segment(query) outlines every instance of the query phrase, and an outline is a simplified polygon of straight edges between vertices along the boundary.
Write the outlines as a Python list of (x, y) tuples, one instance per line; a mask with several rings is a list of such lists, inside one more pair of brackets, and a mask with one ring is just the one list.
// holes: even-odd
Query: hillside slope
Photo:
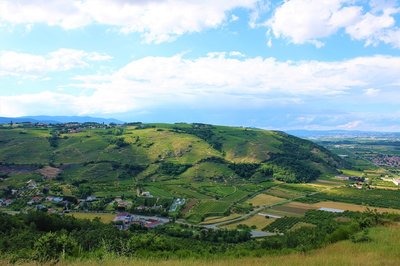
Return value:
[[(49, 128), (31, 127), (15, 127), (11, 128), (7, 125), (0, 130), (0, 162), (5, 164), (42, 165), (55, 165), (63, 167), (68, 170), (72, 166), (79, 165), (84, 168), (92, 168), (92, 164), (109, 164), (134, 166), (136, 173), (144, 171), (139, 177), (158, 179), (175, 177), (179, 175), (196, 178), (215, 178), (227, 176), (249, 178), (260, 176), (273, 176), (278, 179), (290, 182), (305, 182), (316, 178), (320, 175), (328, 172), (332, 172), (343, 163), (340, 159), (325, 149), (311, 142), (294, 137), (281, 132), (255, 129), (215, 126), (200, 124), (136, 124), (122, 127), (78, 124), (66, 124)], [(201, 166), (211, 161), (215, 163), (211, 168)]]
[[(25, 193), (28, 180), (35, 180), (40, 189), (48, 189), (52, 195), (67, 196), (77, 199), (81, 199), (93, 194), (99, 197), (109, 199), (96, 208), (107, 209), (110, 198), (121, 197), (128, 197), (136, 204), (141, 204), (142, 192), (148, 192), (157, 202), (146, 201), (151, 206), (157, 203), (158, 199), (170, 201), (174, 198), (185, 198), (189, 204), (178, 214), (192, 222), (197, 223), (210, 216), (222, 216), (230, 214), (232, 210), (244, 212), (250, 207), (242, 203), (247, 199), (281, 182), (308, 182), (324, 175), (334, 174), (343, 162), (337, 157), (318, 145), (277, 131), (196, 124), (150, 124), (134, 123), (121, 126), (89, 123), (83, 124), (70, 123), (49, 126), (28, 124), (4, 125), (0, 127), (0, 195), (8, 195), (13, 188)], [(39, 195), (43, 192), (27, 190), (31, 194)], [(24, 205), (20, 205), (14, 207), (18, 210)]]

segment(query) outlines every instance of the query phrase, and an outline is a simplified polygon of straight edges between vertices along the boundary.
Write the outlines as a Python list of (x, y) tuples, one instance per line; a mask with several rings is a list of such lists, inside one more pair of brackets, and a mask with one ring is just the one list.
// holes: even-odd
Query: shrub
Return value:
[(79, 250), (77, 242), (70, 236), (65, 234), (58, 234), (50, 232), (44, 235), (38, 239), (34, 246), (35, 254), (36, 259), (43, 262), (48, 261), (57, 261), (61, 259), (65, 258), (65, 256), (72, 256), (77, 254)]

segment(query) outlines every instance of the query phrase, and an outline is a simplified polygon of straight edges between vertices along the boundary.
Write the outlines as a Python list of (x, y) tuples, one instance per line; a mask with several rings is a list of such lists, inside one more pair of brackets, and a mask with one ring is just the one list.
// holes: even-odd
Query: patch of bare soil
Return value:
[(57, 177), (61, 172), (61, 169), (53, 167), (47, 166), (43, 168), (36, 171), (39, 173), (44, 177), (48, 179), (53, 179)]

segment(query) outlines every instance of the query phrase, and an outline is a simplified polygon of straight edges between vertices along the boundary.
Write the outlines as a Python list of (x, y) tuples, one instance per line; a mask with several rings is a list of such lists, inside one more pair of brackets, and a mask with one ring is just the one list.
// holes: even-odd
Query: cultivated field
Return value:
[(286, 214), (286, 216), (302, 216), (309, 210), (315, 209), (318, 208), (312, 205), (298, 202), (289, 202), (289, 203), (282, 205), (275, 206), (270, 209), (281, 212), (282, 214)]
[(282, 198), (287, 199), (292, 199), (297, 197), (304, 196), (306, 193), (299, 191), (294, 190), (289, 188), (284, 188), (280, 186), (276, 186), (278, 187), (274, 187), (268, 190), (266, 193), (273, 196)]
[(190, 211), (188, 217), (187, 217), (189, 221), (197, 223), (202, 221), (205, 217), (212, 216), (224, 216), (227, 212), (228, 211), (231, 204), (230, 202), (220, 201), (209, 200), (205, 200), (194, 206)]
[(209, 217), (205, 218), (205, 219), (201, 224), (205, 225), (209, 224), (213, 224), (215, 223), (227, 221), (240, 217), (242, 215), (238, 214), (234, 213), (235, 214), (231, 214), (228, 216), (223, 217), (219, 216), (213, 217)]
[(360, 211), (360, 212), (364, 211), (368, 208), (371, 209), (375, 209), (379, 212), (383, 212), (396, 213), (400, 214), (400, 210), (398, 209), (382, 208), (374, 207), (370, 207), (359, 205), (354, 204), (337, 202), (328, 201), (326, 202), (321, 202), (310, 205), (316, 208), (318, 208), (324, 207), (325, 208), (331, 208), (343, 210), (354, 211)]
[(246, 201), (247, 202), (253, 204), (253, 206), (268, 206), (281, 202), (285, 201), (286, 199), (270, 195), (266, 194), (260, 194)]
[(313, 195), (309, 199), (320, 201), (327, 201), (342, 202), (361, 205), (366, 205), (376, 207), (389, 208), (400, 209), (400, 203), (399, 199), (400, 195), (400, 190), (394, 190), (374, 189), (370, 190), (350, 188), (346, 187), (347, 188), (341, 187), (343, 188), (336, 188)]
[(79, 212), (75, 213), (72, 213), (66, 214), (72, 216), (78, 219), (87, 219), (92, 220), (96, 218), (99, 218), (101, 222), (105, 223), (109, 223), (112, 222), (115, 217), (115, 214), (107, 213), (88, 213)]
[(275, 219), (267, 218), (263, 216), (257, 214), (245, 220), (223, 226), (223, 228), (234, 229), (240, 224), (249, 226), (250, 227), (254, 226), (259, 230), (263, 229), (265, 227), (275, 221)]

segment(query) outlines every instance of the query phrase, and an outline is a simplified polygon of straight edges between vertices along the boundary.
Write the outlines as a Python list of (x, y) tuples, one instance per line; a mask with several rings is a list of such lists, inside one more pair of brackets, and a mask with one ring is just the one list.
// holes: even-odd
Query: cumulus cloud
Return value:
[(61, 0), (55, 1), (33, 0), (3, 0), (0, 4), (0, 23), (23, 24), (44, 23), (51, 26), (57, 26), (67, 29), (73, 29), (83, 27), (94, 23), (118, 27), (123, 33), (137, 32), (143, 34), (145, 41), (159, 43), (172, 40), (185, 33), (201, 31), (205, 29), (218, 27), (228, 20), (234, 21), (239, 18), (229, 14), (233, 9), (238, 8), (254, 9), (258, 0), (205, 0), (201, 1), (193, 0), (162, 0), (158, 1), (152, 0), (133, 1), (129, 0)]
[(37, 77), (49, 72), (64, 71), (77, 68), (87, 67), (91, 61), (103, 61), (112, 59), (112, 57), (108, 55), (95, 52), (87, 52), (80, 50), (62, 48), (45, 55), (38, 55), (26, 53), (22, 53), (11, 51), (4, 51), (0, 52), (0, 76), (12, 76)]
[(323, 46), (323, 39), (336, 33), (340, 30), (344, 30), (352, 39), (357, 40), (364, 41), (366, 45), (376, 45), (382, 42), (391, 45), (396, 48), (400, 47), (399, 29), (394, 17), (400, 13), (400, 9), (395, 1), (378, 1), (374, 0), (370, 1), (370, 7), (368, 11), (363, 4), (366, 1), (355, 0), (290, 0), (284, 1), (281, 5), (277, 7), (272, 17), (264, 24), (271, 29), (273, 35), (277, 38), (285, 38), (295, 44), (311, 43), (318, 47)]
[[(0, 97), (1, 108), (0, 115), (10, 115), (11, 110), (23, 114), (32, 114), (32, 110), (42, 110), (38, 114), (60, 112), (78, 114), (113, 114), (166, 106), (179, 106), (208, 108), (261, 108), (267, 106), (292, 106), (321, 101), (328, 102), (336, 98), (341, 102), (350, 97), (353, 101), (361, 89), (367, 94), (377, 93), (376, 87), (391, 89), (392, 98), (400, 97), (398, 92), (400, 61), (400, 57), (381, 56), (365, 57), (333, 62), (309, 61), (279, 61), (273, 58), (251, 57), (233, 57), (228, 52), (209, 55), (190, 60), (182, 55), (167, 57), (146, 57), (132, 61), (123, 67), (106, 75), (93, 75), (75, 76), (74, 81), (74, 89), (83, 89), (81, 94), (69, 94), (67, 89), (63, 91), (11, 96), (4, 95)], [(54, 108), (60, 102), (64, 103), (64, 108)]]

